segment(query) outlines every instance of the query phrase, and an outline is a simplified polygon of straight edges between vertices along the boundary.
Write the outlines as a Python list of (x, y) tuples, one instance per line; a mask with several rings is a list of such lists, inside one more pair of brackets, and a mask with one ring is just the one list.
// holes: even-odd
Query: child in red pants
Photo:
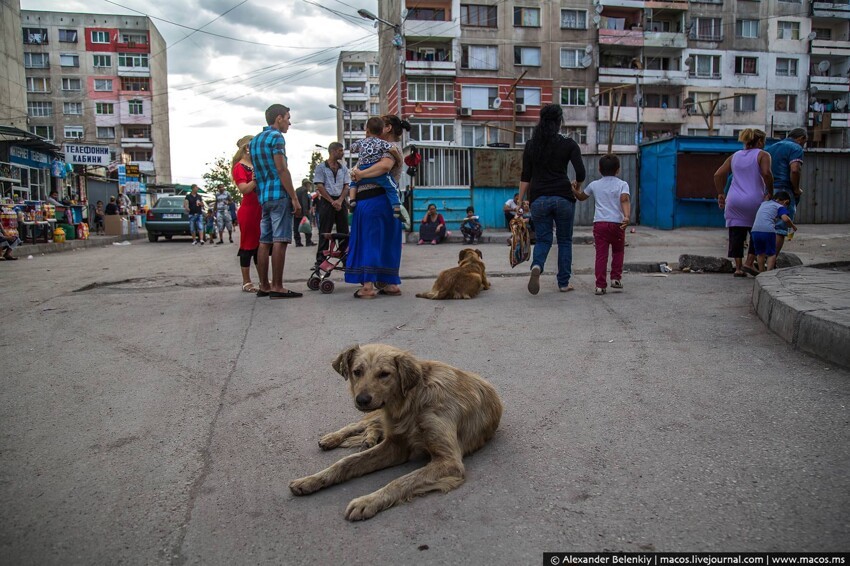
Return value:
[(592, 194), (595, 198), (595, 209), (593, 233), (596, 251), (595, 272), (595, 295), (602, 295), (606, 293), (607, 283), (606, 279), (609, 247), (611, 248), (612, 256), (610, 277), (612, 289), (623, 290), (622, 273), (625, 243), (625, 231), (629, 223), (630, 213), (630, 193), (628, 183), (617, 177), (620, 170), (619, 158), (611, 153), (600, 157), (599, 168), (602, 178), (592, 182), (582, 190), (574, 183), (573, 190), (578, 201), (586, 201)]

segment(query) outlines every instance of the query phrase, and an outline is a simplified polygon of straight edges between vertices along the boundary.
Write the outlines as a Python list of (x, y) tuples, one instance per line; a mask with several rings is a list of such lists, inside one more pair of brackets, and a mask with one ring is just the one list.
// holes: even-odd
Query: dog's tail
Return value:
[(423, 298), (427, 299), (432, 300), (440, 298), (439, 293), (435, 291), (433, 289), (425, 293), (417, 293), (415, 296), (419, 298)]

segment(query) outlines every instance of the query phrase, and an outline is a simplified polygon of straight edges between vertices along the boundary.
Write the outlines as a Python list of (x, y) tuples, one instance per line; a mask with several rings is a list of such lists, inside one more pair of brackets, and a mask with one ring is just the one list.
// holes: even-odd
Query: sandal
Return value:
[(248, 293), (255, 293), (259, 290), (253, 285), (254, 284), (250, 282), (242, 285), (242, 291)]
[(736, 272), (732, 275), (735, 277), (740, 278), (746, 278), (747, 276), (747, 274), (742, 271), (740, 272)]
[(378, 296), (379, 295), (388, 296), (401, 296), (402, 294), (401, 290), (391, 291), (389, 291), (385, 289), (381, 289), (377, 291)]
[(359, 299), (372, 299), (376, 298), (376, 294), (360, 294), (360, 289), (358, 289), (358, 290), (354, 292), (354, 298)]

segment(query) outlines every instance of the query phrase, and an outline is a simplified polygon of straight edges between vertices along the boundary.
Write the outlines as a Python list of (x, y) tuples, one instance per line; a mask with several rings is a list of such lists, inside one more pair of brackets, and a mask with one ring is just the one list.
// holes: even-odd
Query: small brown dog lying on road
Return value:
[(482, 289), (487, 290), (490, 286), (485, 274), (485, 265), (482, 260), (483, 256), (480, 250), (468, 248), (459, 251), (458, 267), (451, 268), (440, 272), (431, 290), (426, 293), (417, 293), (416, 297), (439, 300), (448, 299), (470, 299), (476, 297)]
[(344, 514), (350, 521), (368, 519), (384, 509), (432, 491), (448, 492), (464, 482), (464, 468), (462, 457), (479, 449), (494, 435), (502, 415), (502, 404), (494, 388), (479, 376), (436, 361), (419, 360), (409, 353), (382, 343), (350, 347), (341, 353), (331, 365), (349, 382), (356, 409), (372, 413), (359, 422), (323, 437), (319, 445), (324, 449), (334, 448), (353, 438), (359, 442), (368, 429), (384, 439), (367, 450), (347, 456), (321, 472), (291, 482), (289, 486), (294, 495), (305, 495), (368, 473), (401, 464), (420, 455), (430, 459), (424, 467), (399, 478), (373, 493), (351, 500)]

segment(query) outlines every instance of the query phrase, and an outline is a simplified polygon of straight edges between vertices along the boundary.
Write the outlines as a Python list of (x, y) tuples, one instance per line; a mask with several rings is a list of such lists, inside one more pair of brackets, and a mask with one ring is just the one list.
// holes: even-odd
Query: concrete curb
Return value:
[(850, 320), (847, 314), (833, 309), (815, 296), (802, 294), (788, 285), (796, 279), (811, 278), (812, 272), (819, 271), (814, 267), (792, 267), (764, 273), (755, 278), (753, 289), (752, 304), (759, 318), (774, 332), (790, 344), (805, 352), (844, 367), (850, 367)]
[(25, 257), (29, 255), (39, 255), (91, 248), (96, 247), (108, 246), (115, 242), (120, 242), (126, 240), (132, 240), (143, 239), (147, 237), (146, 231), (140, 231), (138, 234), (130, 236), (91, 236), (86, 240), (71, 240), (64, 243), (50, 243), (24, 244), (15, 250), (16, 257)]

